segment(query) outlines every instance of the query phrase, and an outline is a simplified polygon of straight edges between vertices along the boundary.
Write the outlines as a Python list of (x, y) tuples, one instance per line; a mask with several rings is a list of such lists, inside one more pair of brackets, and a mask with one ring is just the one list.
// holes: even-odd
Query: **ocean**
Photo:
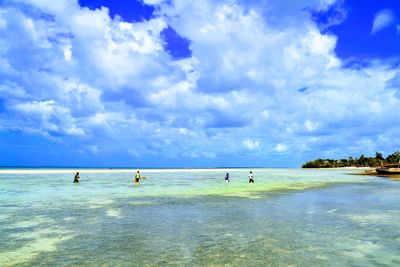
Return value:
[[(395, 180), (373, 176), (349, 175), (360, 170), (342, 169), (315, 170), (301, 169), (145, 169), (140, 171), (145, 178), (138, 185), (132, 182), (135, 170), (80, 170), (81, 183), (73, 185), (74, 169), (42, 171), (33, 170), (14, 170), (8, 173), (0, 169), (0, 266), (343, 266), (400, 266), (400, 183)], [(250, 170), (254, 172), (255, 184), (249, 184), (247, 177)], [(231, 183), (224, 183), (224, 174), (230, 172)]]

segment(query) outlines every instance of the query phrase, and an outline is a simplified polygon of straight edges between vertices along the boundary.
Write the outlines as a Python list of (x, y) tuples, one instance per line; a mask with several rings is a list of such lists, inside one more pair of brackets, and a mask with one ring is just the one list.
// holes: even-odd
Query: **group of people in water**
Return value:
[[(142, 176), (141, 175), (139, 171), (136, 172), (133, 182), (134, 181), (135, 183), (139, 183), (141, 179), (145, 178)], [(254, 177), (252, 173), (252, 171), (251, 170), (248, 176), (249, 182), (250, 183), (254, 183)], [(74, 183), (79, 183), (80, 181), (80, 176), (78, 171), (74, 177)], [(230, 181), (229, 173), (226, 173), (225, 178), (225, 183), (229, 183)]]
[[(252, 172), (251, 170), (248, 176), (249, 182), (250, 183), (254, 183), (254, 177), (252, 173)], [(225, 178), (225, 183), (229, 183), (230, 181), (229, 173), (226, 173)]]
[[(142, 176), (141, 175), (139, 171), (136, 172), (133, 182), (134, 181), (136, 183), (140, 182), (141, 179), (146, 178)], [(80, 177), (79, 172), (77, 172), (74, 177), (74, 179), (73, 183), (79, 183), (80, 181)]]

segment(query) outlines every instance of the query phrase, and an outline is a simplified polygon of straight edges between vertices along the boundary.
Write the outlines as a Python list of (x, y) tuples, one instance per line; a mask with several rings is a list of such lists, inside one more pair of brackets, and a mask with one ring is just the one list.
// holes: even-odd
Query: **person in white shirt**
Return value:
[(249, 183), (254, 183), (254, 178), (252, 172), (251, 170), (248, 176), (249, 180)]

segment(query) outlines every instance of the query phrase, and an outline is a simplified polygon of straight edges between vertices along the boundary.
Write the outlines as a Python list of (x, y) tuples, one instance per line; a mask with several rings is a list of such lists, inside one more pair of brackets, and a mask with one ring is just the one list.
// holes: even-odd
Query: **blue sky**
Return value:
[(0, 166), (192, 167), (251, 166), (282, 167), (296, 167), (308, 160), (321, 157), (339, 158), (363, 154), (374, 155), (376, 150), (386, 155), (399, 149), (400, 124), (398, 123), (400, 95), (400, 2), (393, 0), (301, 0), (293, 2), (274, 0), (247, 1), (241, 0), (194, 1), (168, 0), (113, 1), (109, 0), (0, 0)]

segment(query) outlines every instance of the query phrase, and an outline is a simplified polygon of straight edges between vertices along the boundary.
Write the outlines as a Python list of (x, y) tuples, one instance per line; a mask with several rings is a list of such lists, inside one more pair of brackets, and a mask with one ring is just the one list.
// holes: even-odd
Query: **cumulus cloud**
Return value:
[(258, 140), (246, 139), (242, 141), (242, 145), (249, 150), (254, 150), (259, 148), (260, 146), (260, 142)]
[(83, 129), (77, 127), (75, 118), (72, 117), (69, 109), (65, 107), (57, 105), (56, 101), (50, 100), (46, 101), (35, 101), (29, 102), (19, 103), (14, 106), (14, 109), (29, 120), (24, 126), (25, 127), (28, 125), (33, 128), (38, 124), (42, 130), (51, 132), (64, 133), (68, 135), (84, 135), (85, 133)]
[(395, 17), (393, 11), (390, 9), (384, 9), (375, 14), (375, 15), (373, 23), (371, 30), (371, 34), (375, 34), (387, 27), (388, 27), (394, 23), (395, 19)]
[[(337, 37), (328, 33), (323, 34), (307, 13), (307, 8), (324, 10), (340, 2), (331, 0), (296, 1), (294, 5), (281, 1), (200, 1), (190, 2), (181, 0), (167, 1), (149, 0), (144, 3), (157, 5), (156, 15), (148, 20), (133, 23), (124, 21), (122, 17), (110, 17), (108, 8), (94, 9), (83, 8), (74, 0), (47, 1), (31, 0), (5, 1), (0, 11), (0, 119), (1, 131), (19, 131), (22, 136), (40, 135), (69, 147), (81, 146), (95, 156), (100, 154), (114, 162), (132, 159), (144, 165), (165, 162), (178, 164), (184, 157), (185, 163), (196, 162), (202, 166), (233, 165), (250, 160), (261, 165), (255, 158), (268, 158), (272, 152), (279, 157), (289, 150), (299, 156), (298, 162), (287, 162), (288, 165), (297, 164), (313, 156), (332, 156), (357, 152), (366, 153), (375, 149), (388, 150), (399, 142), (396, 137), (400, 132), (399, 126), (393, 125), (399, 103), (399, 96), (397, 83), (399, 70), (379, 60), (361, 68), (348, 68), (335, 53)], [(178, 60), (165, 51), (162, 31), (169, 27), (173, 28), (180, 36), (189, 40), (191, 55)], [(389, 25), (386, 10), (378, 21), (374, 33)], [(282, 15), (276, 20), (276, 14), (282, 11)]]
[(144, 3), (148, 5), (158, 5), (164, 2), (166, 0), (143, 0)]
[(287, 146), (284, 144), (277, 144), (275, 147), (275, 151), (277, 152), (281, 152), (279, 153), (287, 151)]
[(319, 11), (323, 11), (327, 10), (332, 6), (338, 3), (340, 3), (344, 1), (342, 0), (320, 0), (316, 8)]

